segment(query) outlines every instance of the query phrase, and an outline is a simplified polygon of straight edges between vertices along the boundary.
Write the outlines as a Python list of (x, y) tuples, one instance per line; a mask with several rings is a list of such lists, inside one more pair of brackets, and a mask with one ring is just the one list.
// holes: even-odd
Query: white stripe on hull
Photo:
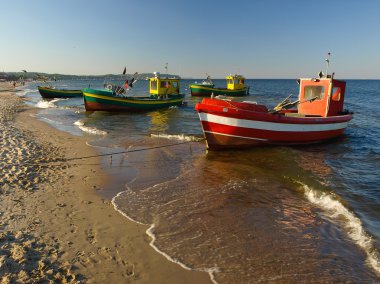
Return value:
[(244, 136), (234, 135), (222, 133), (210, 131), (204, 131), (204, 133), (216, 134), (219, 135), (231, 137), (238, 138), (254, 140), (261, 141), (269, 141), (268, 139), (264, 139), (252, 137)]
[[(319, 124), (300, 124), (278, 123), (259, 121), (242, 119), (232, 118), (221, 116), (200, 112), (199, 115), (201, 121), (206, 121), (214, 123), (236, 127), (240, 127), (244, 128), (266, 130), (271, 131), (294, 132), (317, 132), (334, 130), (345, 129), (348, 125), (348, 121), (344, 122), (337, 123)], [(323, 121), (323, 117), (321, 120)]]

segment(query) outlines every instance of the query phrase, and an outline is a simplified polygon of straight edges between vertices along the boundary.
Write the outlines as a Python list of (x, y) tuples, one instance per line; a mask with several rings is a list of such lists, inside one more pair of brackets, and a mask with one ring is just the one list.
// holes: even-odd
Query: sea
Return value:
[[(83, 98), (45, 100), (38, 94), (37, 83), (31, 82), (17, 93), (25, 99), (27, 104), (39, 109), (35, 117), (62, 131), (87, 138), (87, 143), (103, 155), (102, 166), (110, 177), (110, 184), (98, 190), (98, 194), (112, 201), (113, 207), (131, 221), (147, 225), (151, 248), (186, 269), (207, 272), (214, 283), (344, 283), (380, 283), (380, 110), (380, 80), (347, 80), (345, 108), (355, 113), (343, 137), (327, 143), (304, 146), (265, 146), (242, 151), (207, 151), (199, 119), (193, 106), (202, 99), (190, 97), (189, 84), (199, 80), (182, 80), (181, 82), (181, 92), (186, 94), (184, 106), (143, 113), (85, 112)], [(245, 80), (250, 89), (250, 96), (241, 99), (253, 101), (272, 107), (291, 94), (297, 100), (298, 88), (296, 80)], [(101, 88), (104, 83), (122, 84), (122, 80), (97, 79), (65, 80), (54, 82), (55, 87), (68, 89)], [(141, 78), (128, 93), (133, 96), (147, 94), (148, 82)], [(225, 80), (213, 80), (216, 86), (225, 87)]]

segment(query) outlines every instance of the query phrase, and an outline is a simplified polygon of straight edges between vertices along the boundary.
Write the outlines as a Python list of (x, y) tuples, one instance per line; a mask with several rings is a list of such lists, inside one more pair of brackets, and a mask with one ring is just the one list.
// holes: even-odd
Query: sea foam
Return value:
[(152, 134), (149, 136), (156, 138), (161, 138), (171, 140), (176, 140), (193, 142), (197, 142), (203, 140), (203, 139), (198, 137), (189, 135), (190, 136), (183, 134), (174, 135), (168, 134)]
[(78, 120), (74, 122), (74, 125), (78, 126), (78, 128), (82, 130), (84, 132), (94, 135), (107, 135), (107, 132), (100, 130), (94, 127), (89, 127), (84, 125), (84, 123), (80, 120)]
[(350, 239), (361, 248), (365, 251), (367, 258), (366, 257), (367, 264), (371, 267), (380, 275), (380, 256), (372, 238), (365, 230), (360, 219), (332, 195), (327, 193), (322, 193), (311, 188), (305, 184), (301, 183), (306, 197), (309, 201), (321, 208), (322, 208), (327, 215), (334, 220), (338, 220), (343, 223), (343, 225)]
[(183, 263), (172, 257), (159, 249), (155, 244), (156, 238), (154, 234), (154, 230), (155, 226), (153, 223), (146, 231), (146, 233), (151, 239), (150, 245), (154, 250), (162, 255), (170, 261), (175, 263), (179, 265), (183, 268), (187, 270), (191, 270), (202, 271), (208, 273), (210, 277), (210, 280), (215, 284), (219, 283), (215, 280), (214, 272), (215, 273), (219, 271), (218, 267), (210, 268), (192, 269)]
[(54, 99), (50, 101), (48, 101), (42, 100), (38, 102), (37, 101), (36, 107), (41, 108), (45, 108), (43, 109), (50, 108), (55, 108), (59, 107), (54, 103), (63, 99)]
[[(151, 238), (151, 240), (149, 244), (155, 251), (162, 255), (168, 260), (172, 262), (177, 264), (183, 268), (187, 270), (200, 271), (208, 273), (210, 278), (211, 282), (215, 284), (219, 284), (218, 283), (215, 279), (215, 273), (220, 272), (219, 268), (215, 267), (211, 268), (197, 268), (195, 269), (191, 268), (185, 264), (174, 258), (158, 248), (155, 244), (156, 238), (154, 231), (155, 225), (150, 223), (150, 227), (146, 230), (146, 234)], [(120, 195), (124, 194), (128, 191), (132, 192), (131, 191), (131, 189), (126, 185), (127, 190), (123, 191), (119, 193), (114, 197), (112, 198), (111, 202), (113, 205), (115, 210), (131, 221), (142, 225), (149, 225), (136, 220), (132, 218), (120, 209), (116, 201)], [(159, 185), (160, 184), (157, 184), (152, 187), (155, 187)]]
[(35, 90), (29, 89), (24, 89), (17, 91), (17, 92), (16, 94), (21, 97), (22, 97), (29, 93), (34, 92), (35, 92)]

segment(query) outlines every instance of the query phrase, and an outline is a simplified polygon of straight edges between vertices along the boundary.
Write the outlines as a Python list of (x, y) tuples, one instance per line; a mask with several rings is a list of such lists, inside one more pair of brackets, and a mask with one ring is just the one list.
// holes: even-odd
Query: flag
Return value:
[(126, 66), (123, 71), (123, 75), (127, 74), (126, 73)]
[(331, 53), (329, 51), (328, 54), (328, 58), (324, 60), (329, 64), (330, 60), (329, 61)]
[(138, 79), (133, 78), (138, 75), (138, 72), (135, 72), (132, 77), (129, 83), (129, 87), (132, 88), (133, 88), (133, 84), (138, 81), (136, 80)]
[(129, 88), (129, 82), (130, 81), (126, 80), (123, 86), (126, 90), (127, 89)]

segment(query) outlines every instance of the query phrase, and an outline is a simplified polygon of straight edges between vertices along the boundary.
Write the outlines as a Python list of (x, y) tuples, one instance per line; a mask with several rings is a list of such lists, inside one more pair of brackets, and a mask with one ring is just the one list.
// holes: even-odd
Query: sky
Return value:
[(320, 70), (326, 70), (326, 53), (331, 52), (330, 72), (335, 72), (336, 78), (349, 79), (380, 79), (380, 0), (321, 0), (317, 1), (299, 0), (242, 0), (238, 1), (180, 0), (59, 0), (0, 0), (0, 71), (15, 72), (23, 70), (38, 72), (84, 75), (121, 74), (125, 66), (128, 73), (165, 72), (164, 66), (168, 62), (168, 72), (186, 78), (204, 78), (206, 73), (215, 78), (223, 78), (229, 74), (241, 74), (248, 78), (294, 78), (315, 76)]

